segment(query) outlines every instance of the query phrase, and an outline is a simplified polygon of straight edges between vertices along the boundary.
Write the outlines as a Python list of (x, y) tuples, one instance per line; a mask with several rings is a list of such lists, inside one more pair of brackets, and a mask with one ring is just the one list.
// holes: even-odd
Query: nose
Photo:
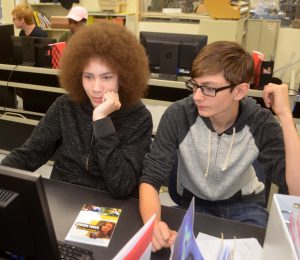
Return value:
[(201, 101), (205, 99), (205, 95), (203, 94), (201, 89), (199, 88), (198, 87), (195, 93), (194, 91), (193, 99), (196, 101)]
[(69, 28), (73, 34), (76, 30), (76, 25), (73, 23), (69, 23)]
[(103, 90), (102, 82), (100, 78), (98, 77), (96, 77), (93, 82), (92, 89), (93, 92), (95, 93), (102, 92)]

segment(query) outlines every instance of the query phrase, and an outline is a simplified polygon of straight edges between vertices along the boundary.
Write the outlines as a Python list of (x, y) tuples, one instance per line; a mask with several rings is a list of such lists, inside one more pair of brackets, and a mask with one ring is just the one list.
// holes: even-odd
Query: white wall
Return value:
[(10, 0), (1, 0), (2, 2), (2, 15), (3, 13), (2, 22), (5, 23), (10, 23), (14, 22), (12, 20), (11, 12), (14, 7), (15, 6), (14, 1)]
[(300, 80), (300, 47), (299, 49), (300, 43), (300, 29), (292, 28), (280, 28), (278, 38), (276, 52), (275, 57), (274, 72), (274, 76), (281, 78), (284, 82), (289, 83), (291, 76), (292, 69), (295, 71), (295, 85), (299, 84)]

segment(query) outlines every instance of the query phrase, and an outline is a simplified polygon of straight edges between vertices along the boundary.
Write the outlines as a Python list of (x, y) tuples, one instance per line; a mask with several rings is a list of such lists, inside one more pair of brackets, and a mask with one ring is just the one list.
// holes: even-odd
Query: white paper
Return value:
[[(224, 239), (223, 242), (224, 243), (223, 248), (228, 245), (231, 249), (235, 247), (234, 254), (234, 260), (256, 260), (261, 258), (262, 248), (258, 242), (256, 238), (247, 238), (245, 239)], [(214, 237), (203, 233), (199, 233), (196, 239), (198, 245), (205, 259), (213, 260), (218, 258), (220, 254), (220, 251), (222, 247), (222, 242), (221, 238)]]

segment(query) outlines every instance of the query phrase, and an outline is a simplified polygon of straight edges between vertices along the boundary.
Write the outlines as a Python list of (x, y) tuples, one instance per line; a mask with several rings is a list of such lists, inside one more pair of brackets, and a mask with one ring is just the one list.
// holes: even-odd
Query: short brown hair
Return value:
[(148, 59), (144, 49), (139, 43), (136, 37), (124, 27), (108, 22), (100, 22), (81, 28), (72, 36), (65, 50), (62, 58), (60, 76), (60, 85), (67, 90), (71, 98), (76, 102), (82, 103), (88, 101), (88, 98), (82, 84), (82, 73), (84, 68), (92, 58), (99, 58), (118, 75), (119, 83), (119, 95), (122, 107), (136, 104), (139, 99), (143, 97), (148, 87), (149, 71)]
[(16, 16), (18, 18), (23, 18), (26, 24), (29, 25), (33, 24), (33, 12), (32, 8), (28, 5), (24, 4), (19, 4), (12, 10), (11, 14)]
[(191, 73), (191, 77), (193, 78), (216, 74), (222, 72), (223, 72), (225, 78), (228, 83), (234, 86), (243, 83), (250, 83), (252, 78), (254, 69), (254, 65), (252, 56), (237, 43), (228, 41), (216, 41), (204, 47), (193, 62)]

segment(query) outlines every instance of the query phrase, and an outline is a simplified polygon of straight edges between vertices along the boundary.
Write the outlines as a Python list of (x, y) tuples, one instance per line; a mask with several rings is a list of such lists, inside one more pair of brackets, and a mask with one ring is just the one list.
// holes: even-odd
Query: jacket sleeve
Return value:
[(143, 106), (143, 107), (129, 116), (127, 120), (123, 121), (121, 125), (115, 126), (110, 118), (105, 118), (94, 122), (95, 143), (94, 148), (98, 157), (99, 167), (102, 171), (104, 184), (110, 195), (116, 198), (123, 198), (132, 194), (137, 188), (141, 172), (144, 155), (148, 150), (151, 142), (152, 130), (152, 120), (150, 112)]
[(38, 124), (34, 129), (31, 135), (21, 147), (14, 150), (7, 156), (2, 160), (1, 164), (4, 165), (29, 171), (34, 171), (48, 161), (55, 151), (58, 143), (61, 138), (61, 134), (59, 120), (59, 111), (58, 106), (56, 101), (49, 109), (46, 115), (42, 118)]
[(147, 153), (144, 160), (142, 176), (140, 182), (141, 183), (147, 183), (151, 185), (158, 191), (163, 184), (168, 182), (167, 181), (170, 173), (174, 165), (176, 158), (176, 153), (179, 145), (178, 132), (177, 117), (181, 116), (174, 106), (169, 107), (163, 115), (160, 121), (156, 136), (149, 153)]
[(255, 135), (255, 139), (258, 147), (259, 147), (259, 152), (258, 161), (262, 166), (267, 180), (277, 185), (280, 193), (288, 193), (288, 190), (285, 178), (285, 154), (283, 136), (282, 130), (280, 124), (276, 120), (270, 111), (267, 111), (255, 124), (260, 125), (259, 129)]

